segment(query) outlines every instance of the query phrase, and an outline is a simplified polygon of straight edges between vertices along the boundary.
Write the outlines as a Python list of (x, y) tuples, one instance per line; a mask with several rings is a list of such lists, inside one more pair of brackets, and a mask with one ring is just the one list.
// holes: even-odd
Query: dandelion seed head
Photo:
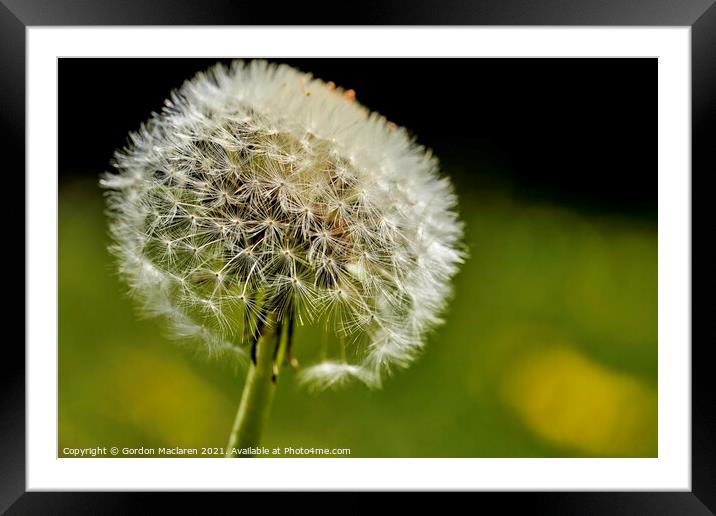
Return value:
[(237, 61), (228, 66), (218, 65), (186, 82), (137, 132), (130, 135), (128, 146), (115, 154), (114, 171), (106, 174), (100, 183), (107, 189), (113, 247), (121, 272), (150, 315), (166, 316), (175, 335), (203, 342), (210, 351), (241, 350), (239, 346), (259, 320), (271, 323), (322, 321), (327, 330), (349, 344), (352, 353), (322, 358), (302, 370), (303, 381), (319, 388), (334, 387), (354, 378), (374, 387), (393, 366), (407, 366), (423, 345), (427, 330), (438, 324), (450, 292), (450, 282), (463, 258), (461, 248), (462, 226), (456, 215), (456, 198), (450, 181), (440, 174), (437, 160), (400, 128), (359, 105), (352, 90), (344, 90), (284, 65)]

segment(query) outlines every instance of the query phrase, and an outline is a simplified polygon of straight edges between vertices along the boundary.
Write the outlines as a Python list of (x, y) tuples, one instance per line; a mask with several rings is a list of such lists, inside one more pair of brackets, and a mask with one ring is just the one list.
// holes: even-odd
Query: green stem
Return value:
[[(265, 325), (256, 345), (256, 363), (251, 363), (238, 411), (232, 430), (226, 452), (226, 457), (239, 457), (238, 450), (259, 446), (262, 431), (266, 423), (276, 388), (275, 378), (272, 378), (274, 373), (274, 347), (280, 343), (281, 335), (277, 335), (275, 341), (275, 330), (269, 325)], [(251, 454), (241, 454), (243, 456), (254, 456)]]

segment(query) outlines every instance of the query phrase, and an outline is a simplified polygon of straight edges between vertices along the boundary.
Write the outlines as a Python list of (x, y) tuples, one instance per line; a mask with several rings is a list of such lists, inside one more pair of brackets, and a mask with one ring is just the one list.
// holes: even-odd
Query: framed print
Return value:
[[(703, 329), (707, 306), (695, 296), (711, 282), (691, 280), (709, 264), (691, 230), (710, 221), (704, 202), (713, 165), (716, 10), (708, 1), (669, 6), (654, 2), (573, 4), (482, 3), (477, 9), (446, 3), (433, 20), (428, 2), (404, 15), (400, 9), (357, 9), (353, 20), (294, 18), (291, 7), (272, 18), (217, 2), (214, 10), (158, 4), (154, 10), (108, 2), (84, 6), (6, 2), (0, 8), (3, 42), (3, 133), (7, 151), (26, 176), (7, 186), (26, 192), (26, 347), (10, 346), (5, 366), (2, 507), (12, 513), (130, 511), (154, 499), (137, 491), (352, 491), (354, 500), (370, 491), (501, 491), (500, 504), (528, 506), (540, 513), (709, 514), (714, 508), (713, 386)], [(185, 509), (204, 502), (179, 496)]]

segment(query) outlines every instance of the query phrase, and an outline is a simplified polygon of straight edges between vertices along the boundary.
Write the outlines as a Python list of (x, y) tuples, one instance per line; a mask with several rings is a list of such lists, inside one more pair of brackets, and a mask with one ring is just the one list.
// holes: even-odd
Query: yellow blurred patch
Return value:
[(566, 446), (597, 456), (657, 456), (657, 396), (654, 390), (633, 377), (613, 371), (566, 347), (550, 347), (519, 361), (504, 378), (501, 390), (504, 401), (517, 412), (526, 425), (542, 438), (559, 445)]
[(111, 395), (107, 407), (117, 420), (140, 428), (155, 439), (169, 446), (195, 447), (210, 446), (221, 446), (223, 442), (215, 442), (212, 437), (228, 435), (236, 407), (195, 372), (185, 364), (169, 356), (150, 351), (122, 347), (115, 355), (114, 367), (108, 368), (106, 384), (111, 386)]

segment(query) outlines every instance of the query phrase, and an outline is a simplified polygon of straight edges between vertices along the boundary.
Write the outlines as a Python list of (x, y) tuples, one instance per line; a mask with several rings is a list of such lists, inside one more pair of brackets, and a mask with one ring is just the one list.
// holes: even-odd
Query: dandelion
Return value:
[[(354, 379), (375, 388), (392, 368), (408, 366), (423, 345), (427, 331), (438, 324), (450, 292), (450, 281), (462, 259), (460, 248), (462, 228), (455, 212), (456, 198), (448, 178), (440, 176), (437, 160), (402, 129), (358, 104), (353, 90), (345, 90), (284, 65), (236, 61), (230, 66), (218, 65), (186, 82), (137, 132), (131, 134), (128, 146), (115, 154), (115, 170), (100, 181), (107, 190), (114, 252), (124, 277), (149, 314), (165, 316), (174, 334), (203, 343), (211, 353), (253, 360), (230, 445), (256, 443), (281, 364), (286, 360), (296, 366), (301, 357), (300, 377), (305, 384), (317, 389), (335, 387)], [(298, 326), (318, 323), (340, 343), (333, 355), (325, 349), (317, 360), (306, 362), (291, 345)]]

